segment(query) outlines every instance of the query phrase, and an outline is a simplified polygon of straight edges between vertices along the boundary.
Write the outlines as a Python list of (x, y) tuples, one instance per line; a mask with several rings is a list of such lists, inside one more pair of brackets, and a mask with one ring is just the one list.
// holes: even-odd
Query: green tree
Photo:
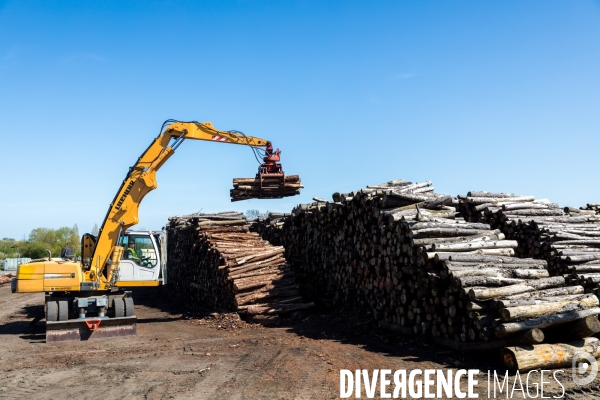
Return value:
[(97, 224), (94, 224), (93, 228), (91, 232), (91, 235), (96, 236), (98, 236), (99, 232), (99, 228), (98, 228)]
[(15, 245), (15, 240), (10, 238), (5, 238), (1, 240), (0, 241), (0, 250), (3, 254), (3, 256), (0, 256), (0, 259), (10, 258), (14, 258), (16, 253), (16, 249), (11, 246)]
[[(49, 249), (54, 257), (59, 257), (62, 247), (67, 243), (69, 243), (69, 247), (71, 247), (76, 255), (80, 255), (80, 240), (76, 224), (73, 228), (63, 227), (57, 229), (39, 228), (33, 229), (30, 234), (27, 243), (30, 246), (26, 246), (30, 253), (39, 254), (39, 250), (41, 247), (44, 251), (41, 257), (46, 257), (45, 249)], [(25, 254), (23, 249), (22, 253)]]
[(56, 242), (56, 237), (54, 229), (42, 228), (36, 228), (31, 231), (29, 235), (28, 242), (38, 242), (51, 245)]
[(39, 242), (33, 242), (31, 243), (25, 243), (21, 246), (19, 248), (21, 255), (21, 257), (25, 257), (35, 259), (43, 258), (47, 257), (47, 253), (46, 248), (48, 247)]

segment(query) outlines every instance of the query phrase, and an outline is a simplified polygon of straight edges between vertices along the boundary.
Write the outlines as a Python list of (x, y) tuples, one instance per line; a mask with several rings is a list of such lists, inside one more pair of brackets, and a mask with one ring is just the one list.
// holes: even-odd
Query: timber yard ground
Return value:
[[(109, 339), (45, 344), (43, 320), (36, 322), (43, 314), (43, 294), (11, 294), (9, 285), (0, 285), (0, 398), (47, 399), (84, 398), (130, 399), (332, 399), (340, 396), (340, 369), (406, 369), (475, 368), (485, 371), (492, 368), (504, 374), (498, 355), (468, 356), (433, 345), (420, 343), (381, 331), (365, 318), (356, 315), (350, 310), (332, 313), (314, 311), (270, 327), (236, 320), (232, 315), (211, 315), (208, 311), (186, 314), (167, 294), (165, 288), (138, 290), (134, 292), (138, 317), (137, 336)], [(579, 399), (599, 397), (600, 392), (577, 393), (569, 390), (564, 398)], [(478, 398), (487, 398), (487, 387), (484, 374), (479, 374)], [(561, 388), (556, 383), (546, 387), (546, 395), (561, 395)], [(561, 380), (568, 390), (574, 388), (566, 374)]]

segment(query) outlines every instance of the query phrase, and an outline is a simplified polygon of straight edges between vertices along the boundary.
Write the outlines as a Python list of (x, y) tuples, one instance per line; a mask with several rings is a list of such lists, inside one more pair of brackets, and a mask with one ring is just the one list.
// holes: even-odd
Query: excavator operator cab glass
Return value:
[(158, 262), (156, 253), (151, 238), (148, 236), (132, 235), (122, 235), (118, 245), (125, 247), (123, 258), (129, 260), (130, 260), (139, 265), (148, 268), (154, 268)]

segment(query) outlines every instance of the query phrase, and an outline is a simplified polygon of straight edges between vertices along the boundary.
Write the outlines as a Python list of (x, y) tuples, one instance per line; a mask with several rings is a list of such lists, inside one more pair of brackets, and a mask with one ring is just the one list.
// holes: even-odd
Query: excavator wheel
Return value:
[(123, 298), (123, 299), (125, 306), (125, 316), (128, 317), (134, 316), (134, 303), (133, 298), (129, 297), (128, 297)]
[(125, 315), (125, 305), (122, 298), (115, 298), (113, 301), (113, 305), (114, 313), (116, 318), (124, 317)]
[(58, 321), (59, 310), (58, 309), (58, 303), (55, 301), (48, 301), (46, 304), (46, 320), (47, 322), (51, 322)]
[(58, 321), (67, 321), (68, 319), (69, 312), (68, 301), (58, 301)]

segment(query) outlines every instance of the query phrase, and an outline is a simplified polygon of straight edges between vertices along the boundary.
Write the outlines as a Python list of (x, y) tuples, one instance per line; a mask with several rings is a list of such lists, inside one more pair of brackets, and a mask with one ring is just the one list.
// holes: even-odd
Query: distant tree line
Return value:
[(0, 242), (0, 259), (21, 257), (25, 257), (34, 259), (47, 257), (47, 249), (51, 251), (53, 257), (59, 257), (62, 248), (67, 242), (75, 254), (79, 256), (81, 252), (80, 245), (80, 236), (76, 223), (73, 227), (62, 227), (57, 229), (41, 228), (37, 228), (32, 230), (27, 240), (17, 241), (11, 238), (3, 238)]
[(245, 215), (247, 218), (252, 220), (257, 218), (260, 217), (265, 217), (267, 216), (269, 212), (268, 210), (263, 213), (256, 209), (248, 209), (250, 210), (246, 210)]

